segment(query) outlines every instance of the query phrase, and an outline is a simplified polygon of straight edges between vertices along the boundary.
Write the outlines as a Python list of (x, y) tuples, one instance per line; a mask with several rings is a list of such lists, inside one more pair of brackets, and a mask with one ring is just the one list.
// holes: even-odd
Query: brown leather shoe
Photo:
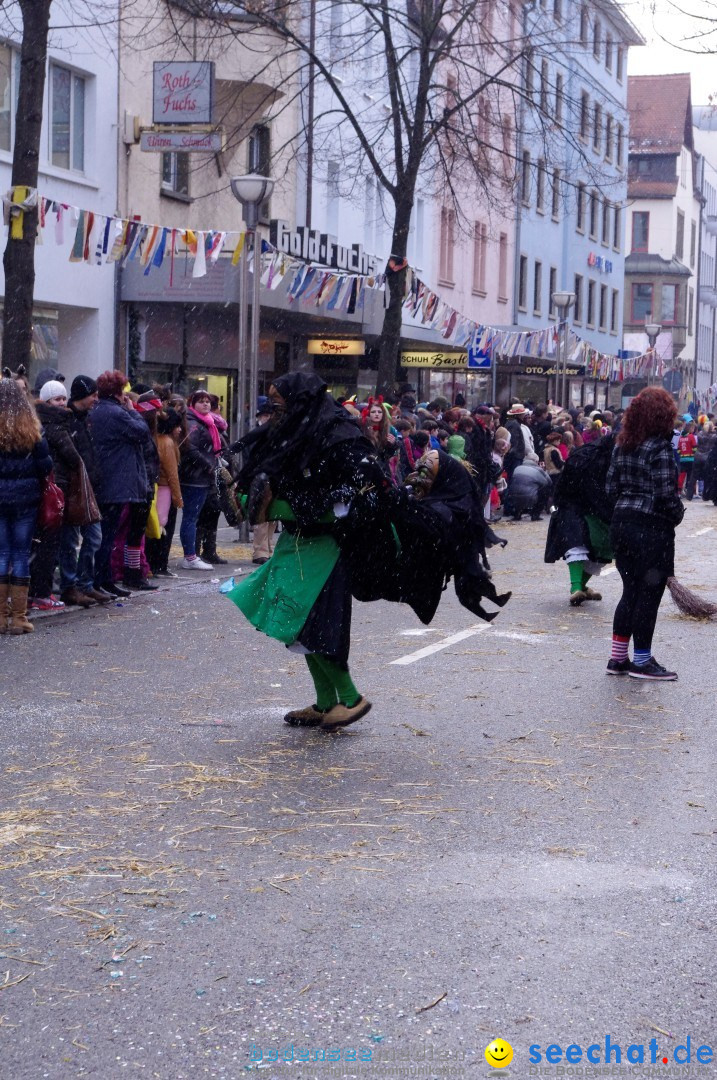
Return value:
[(67, 605), (74, 605), (86, 608), (92, 606), (97, 602), (91, 596), (81, 592), (77, 587), (73, 586), (62, 592), (61, 597), (62, 601)]
[(355, 705), (350, 707), (340, 703), (336, 705), (323, 716), (321, 723), (321, 730), (330, 732), (349, 725), (359, 720), (369, 712), (373, 705), (362, 696)]
[(315, 727), (320, 726), (326, 714), (314, 705), (311, 705), (302, 709), (293, 710), (284, 715), (284, 721), (291, 726), (308, 727)]
[(590, 601), (600, 601), (603, 599), (602, 594), (590, 588), (586, 587), (583, 591), (584, 591), (586, 599)]
[(115, 598), (111, 595), (101, 590), (99, 590), (93, 587), (84, 591), (84, 595), (90, 598), (99, 604), (104, 604), (112, 602)]

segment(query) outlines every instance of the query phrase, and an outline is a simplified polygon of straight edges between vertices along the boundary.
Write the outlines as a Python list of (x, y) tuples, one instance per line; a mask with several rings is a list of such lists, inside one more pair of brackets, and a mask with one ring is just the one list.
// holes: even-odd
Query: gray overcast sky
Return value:
[(706, 105), (710, 94), (717, 96), (717, 55), (698, 56), (681, 48), (681, 44), (688, 48), (711, 49), (717, 54), (717, 4), (712, 0), (623, 0), (621, 5), (647, 42), (647, 48), (630, 48), (628, 74), (674, 73), (688, 71), (692, 74), (692, 105)]

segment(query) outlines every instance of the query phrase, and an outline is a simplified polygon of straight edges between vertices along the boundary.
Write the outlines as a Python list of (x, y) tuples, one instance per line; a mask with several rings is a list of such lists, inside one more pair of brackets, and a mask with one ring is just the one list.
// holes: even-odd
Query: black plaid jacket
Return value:
[(614, 450), (610, 467), (607, 475), (606, 486), (608, 494), (616, 499), (616, 513), (628, 511), (654, 515), (661, 517), (670, 516), (670, 511), (675, 509), (674, 504), (681, 505), (677, 491), (677, 469), (671, 444), (666, 438), (650, 437), (634, 451), (627, 451), (618, 446)]

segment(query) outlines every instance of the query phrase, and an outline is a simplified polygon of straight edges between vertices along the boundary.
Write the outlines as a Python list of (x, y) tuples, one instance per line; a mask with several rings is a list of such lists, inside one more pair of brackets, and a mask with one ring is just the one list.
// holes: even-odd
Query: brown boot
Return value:
[(27, 578), (20, 579), (11, 577), (9, 586), (11, 611), (11, 621), (8, 632), (12, 635), (19, 635), (34, 632), (34, 626), (26, 617), (29, 582)]
[(90, 596), (83, 593), (75, 586), (71, 586), (61, 593), (61, 599), (67, 605), (73, 605), (88, 608), (97, 602)]
[(9, 626), (9, 610), (8, 606), (9, 592), (9, 578), (5, 577), (0, 580), (0, 634), (6, 634)]

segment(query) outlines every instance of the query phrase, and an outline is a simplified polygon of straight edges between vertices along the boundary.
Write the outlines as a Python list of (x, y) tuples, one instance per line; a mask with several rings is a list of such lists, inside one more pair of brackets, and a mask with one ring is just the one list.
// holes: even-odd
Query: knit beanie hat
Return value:
[(51, 398), (63, 396), (67, 398), (67, 391), (64, 384), (55, 380), (51, 380), (43, 384), (40, 391), (40, 400), (46, 402)]
[(447, 441), (447, 451), (450, 455), (459, 460), (464, 460), (466, 456), (465, 449), (465, 440), (463, 436), (457, 435), (451, 435)]
[(97, 382), (88, 376), (79, 375), (72, 381), (69, 401), (77, 401), (89, 397), (97, 391)]

